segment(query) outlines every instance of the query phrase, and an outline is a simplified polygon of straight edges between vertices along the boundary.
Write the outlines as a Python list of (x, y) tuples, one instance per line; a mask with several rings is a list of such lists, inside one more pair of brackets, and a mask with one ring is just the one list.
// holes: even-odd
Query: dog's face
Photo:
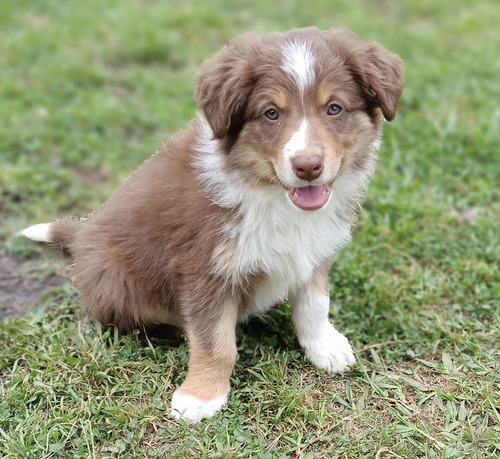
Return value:
[(303, 29), (286, 34), (271, 34), (263, 37), (251, 34), (243, 35), (203, 65), (198, 76), (196, 95), (200, 107), (217, 138), (225, 140), (231, 166), (242, 170), (250, 182), (281, 187), (295, 206), (305, 210), (316, 210), (324, 206), (329, 200), (335, 180), (347, 169), (372, 168), (382, 119), (381, 114), (389, 121), (393, 119), (403, 83), (401, 60), (396, 55), (384, 52), (377, 44), (359, 42), (351, 33), (344, 29), (321, 32), (316, 29)]

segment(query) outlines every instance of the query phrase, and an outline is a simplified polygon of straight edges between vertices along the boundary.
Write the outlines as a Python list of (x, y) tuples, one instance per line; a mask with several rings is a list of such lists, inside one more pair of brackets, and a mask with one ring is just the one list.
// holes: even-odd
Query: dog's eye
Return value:
[(328, 107), (327, 113), (331, 116), (335, 116), (340, 114), (343, 108), (336, 104), (332, 104)]
[(279, 114), (277, 110), (275, 109), (269, 109), (271, 110), (267, 110), (264, 115), (270, 120), (274, 121), (278, 119), (279, 118)]

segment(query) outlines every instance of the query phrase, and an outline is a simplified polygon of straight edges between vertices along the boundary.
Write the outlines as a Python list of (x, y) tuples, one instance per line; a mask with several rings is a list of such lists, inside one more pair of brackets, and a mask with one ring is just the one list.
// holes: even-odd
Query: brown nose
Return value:
[(323, 171), (324, 167), (323, 161), (322, 157), (316, 154), (311, 155), (299, 155), (292, 159), (292, 166), (293, 170), (297, 176), (301, 179), (311, 181), (319, 177)]

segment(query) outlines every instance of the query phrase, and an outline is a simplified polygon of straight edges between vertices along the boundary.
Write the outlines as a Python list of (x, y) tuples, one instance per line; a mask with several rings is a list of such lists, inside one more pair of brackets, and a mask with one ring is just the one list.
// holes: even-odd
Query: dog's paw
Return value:
[(307, 356), (312, 363), (319, 368), (324, 369), (330, 373), (343, 373), (348, 370), (351, 365), (355, 363), (355, 357), (351, 346), (347, 338), (332, 327), (326, 331), (303, 345)]
[(182, 394), (177, 391), (173, 393), (170, 416), (178, 420), (183, 419), (196, 423), (205, 418), (209, 418), (215, 415), (227, 402), (227, 394), (216, 398), (207, 402), (204, 402), (191, 396)]

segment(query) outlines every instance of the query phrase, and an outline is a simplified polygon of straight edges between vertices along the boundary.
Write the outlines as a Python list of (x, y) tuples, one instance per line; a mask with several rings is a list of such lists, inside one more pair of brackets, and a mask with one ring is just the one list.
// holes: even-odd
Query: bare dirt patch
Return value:
[(42, 298), (52, 289), (68, 282), (66, 274), (68, 269), (64, 260), (55, 258), (49, 261), (40, 259), (20, 260), (0, 253), (0, 321), (9, 316), (18, 317), (25, 313), (28, 308), (39, 303)]

